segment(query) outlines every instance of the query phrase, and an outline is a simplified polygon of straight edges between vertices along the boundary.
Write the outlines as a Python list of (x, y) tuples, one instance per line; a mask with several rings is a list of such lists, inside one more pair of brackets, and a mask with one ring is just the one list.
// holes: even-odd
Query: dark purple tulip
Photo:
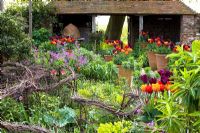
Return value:
[(168, 70), (166, 70), (165, 72), (165, 76), (169, 77), (173, 74)]
[(149, 81), (150, 84), (155, 84), (157, 81), (157, 79), (155, 78), (150, 78)]
[(158, 72), (160, 75), (161, 76), (165, 74), (165, 70), (163, 69), (159, 70)]
[(145, 75), (141, 75), (140, 78), (143, 82), (144, 83), (148, 83), (148, 78), (146, 74)]
[(165, 76), (162, 76), (161, 78), (161, 82), (164, 84), (166, 84), (168, 82), (169, 78)]

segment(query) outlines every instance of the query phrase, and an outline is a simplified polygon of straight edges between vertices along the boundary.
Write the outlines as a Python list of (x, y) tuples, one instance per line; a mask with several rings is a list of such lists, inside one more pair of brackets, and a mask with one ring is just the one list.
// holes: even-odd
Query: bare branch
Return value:
[(17, 132), (21, 133), (22, 132), (26, 131), (30, 131), (34, 133), (51, 133), (50, 131), (44, 128), (38, 126), (34, 126), (33, 124), (33, 126), (27, 125), (16, 123), (12, 123), (0, 121), (0, 128), (3, 128), (10, 132), (11, 132), (11, 131), (16, 133)]
[(87, 105), (92, 105), (105, 110), (113, 114), (114, 115), (121, 117), (129, 117), (135, 115), (135, 112), (142, 107), (142, 104), (140, 104), (135, 108), (131, 111), (129, 112), (124, 112), (120, 110), (114, 108), (110, 106), (96, 100), (93, 100), (82, 98), (78, 96), (73, 96), (72, 99), (73, 100), (79, 103)]
[[(76, 75), (72, 68), (68, 66), (67, 69), (70, 71), (71, 75), (69, 75), (65, 78), (59, 81), (54, 79), (54, 77), (49, 75), (49, 71), (45, 71), (47, 70), (41, 68), (41, 66), (32, 66), (28, 67), (22, 64), (18, 63), (14, 63), (6, 62), (0, 66), (1, 68), (8, 67), (16, 67), (15, 70), (17, 71), (19, 67), (24, 69), (25, 71), (25, 75), (27, 75), (23, 77), (23, 74), (22, 77), (20, 79), (16, 79), (15, 84), (6, 88), (0, 89), (0, 100), (1, 100), (7, 97), (12, 96), (17, 93), (22, 93), (26, 91), (27, 93), (38, 92), (47, 92), (53, 90), (54, 90), (65, 84), (67, 84), (76, 79), (77, 76)], [(43, 85), (43, 84), (40, 83), (42, 79), (49, 80), (51, 80), (52, 83)], [(29, 74), (26, 74), (27, 73)]]

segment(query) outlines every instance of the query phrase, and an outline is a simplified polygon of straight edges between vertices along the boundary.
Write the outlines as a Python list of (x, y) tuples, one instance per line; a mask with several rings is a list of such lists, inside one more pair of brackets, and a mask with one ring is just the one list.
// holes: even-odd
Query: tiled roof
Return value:
[(108, 14), (156, 14), (180, 14), (178, 15), (185, 14), (195, 14), (197, 13), (183, 3), (179, 1), (174, 0), (170, 1), (110, 1), (101, 1), (103, 0), (95, 1), (70, 1), (60, 0), (62, 1), (57, 1), (54, 3), (56, 7), (58, 15), (59, 14)]

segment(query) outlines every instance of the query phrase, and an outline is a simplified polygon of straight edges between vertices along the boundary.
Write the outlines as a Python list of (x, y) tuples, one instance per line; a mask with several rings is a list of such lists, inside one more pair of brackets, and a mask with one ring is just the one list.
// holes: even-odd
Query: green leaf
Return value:
[(198, 52), (200, 49), (200, 41), (198, 40), (196, 40), (192, 42), (192, 51), (194, 52)]

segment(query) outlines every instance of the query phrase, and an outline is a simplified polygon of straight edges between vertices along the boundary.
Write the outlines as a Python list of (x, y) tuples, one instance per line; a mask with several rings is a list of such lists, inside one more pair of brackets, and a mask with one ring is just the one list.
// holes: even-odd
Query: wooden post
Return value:
[(4, 7), (4, 0), (0, 0), (0, 11), (3, 11)]
[(96, 16), (94, 15), (92, 15), (92, 33), (96, 32)]
[(143, 16), (139, 16), (139, 35), (143, 29)]
[(32, 37), (32, 0), (29, 0), (29, 35), (31, 39)]

